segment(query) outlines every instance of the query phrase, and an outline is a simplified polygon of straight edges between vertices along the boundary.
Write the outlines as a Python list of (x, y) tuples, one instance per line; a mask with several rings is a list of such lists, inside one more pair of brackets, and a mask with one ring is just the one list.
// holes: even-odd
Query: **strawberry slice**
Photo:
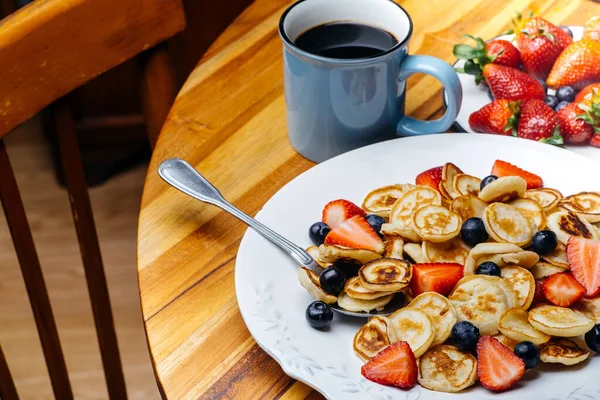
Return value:
[(415, 386), (417, 381), (417, 366), (415, 357), (408, 343), (404, 341), (400, 341), (392, 344), (380, 352), (368, 362), (362, 366), (361, 373), (366, 379), (377, 383), (397, 386), (405, 389), (409, 389)]
[(366, 216), (366, 212), (350, 201), (342, 199), (338, 199), (330, 202), (324, 207), (322, 214), (322, 222), (326, 223), (331, 229), (335, 229), (346, 220), (356, 215)]
[(575, 279), (571, 273), (557, 273), (545, 279), (543, 286), (543, 291), (544, 295), (549, 302), (560, 307), (569, 307), (581, 299), (586, 292), (586, 288)]
[(579, 238), (581, 237), (571, 236), (568, 241), (566, 250), (569, 267), (575, 279), (584, 286), (586, 291), (585, 297), (594, 297), (600, 293), (600, 240)]
[(384, 245), (381, 238), (368, 222), (362, 215), (356, 215), (343, 222), (336, 228), (331, 230), (325, 239), (325, 244), (332, 244), (357, 249), (365, 249), (377, 252), (382, 253), (384, 249)]
[(427, 186), (439, 191), (439, 184), (442, 180), (442, 176), (443, 166), (438, 166), (440, 167), (435, 167), (421, 173), (416, 177), (415, 182), (416, 185)]
[(461, 264), (455, 263), (418, 263), (413, 265), (413, 274), (410, 283), (410, 287), (414, 296), (418, 295), (425, 292), (436, 292), (442, 295), (447, 296), (454, 286), (464, 276), (464, 268)]
[(490, 336), (482, 336), (477, 343), (477, 369), (478, 377), (483, 386), (492, 391), (503, 391), (509, 389), (521, 378), (525, 371), (525, 365), (522, 359), (517, 356), (507, 347), (502, 344), (496, 339)]
[(527, 184), (527, 190), (532, 189), (543, 187), (543, 182), (542, 178), (530, 172), (524, 170), (510, 163), (501, 160), (497, 160), (494, 164), (492, 169), (491, 174), (499, 177), (510, 176), (517, 176), (521, 177), (526, 180)]
[(535, 281), (535, 292), (534, 297), (532, 302), (532, 306), (535, 305), (546, 302), (547, 300), (544, 293), (544, 283), (545, 279), (540, 281)]

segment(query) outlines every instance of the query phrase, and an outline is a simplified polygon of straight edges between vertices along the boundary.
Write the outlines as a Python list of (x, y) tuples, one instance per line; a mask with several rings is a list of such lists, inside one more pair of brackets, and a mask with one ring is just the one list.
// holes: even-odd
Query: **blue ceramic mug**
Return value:
[[(404, 9), (390, 0), (301, 0), (288, 8), (281, 17), (279, 30), (284, 46), (284, 75), (289, 139), (293, 147), (303, 156), (313, 161), (319, 162), (353, 149), (392, 138), (398, 135), (414, 135), (444, 132), (452, 125), (459, 112), (462, 99), (462, 90), (458, 76), (451, 66), (438, 58), (418, 55), (410, 56), (407, 49), (412, 33), (413, 25), (410, 16)], [(396, 38), (397, 44), (386, 51), (369, 58), (349, 59), (335, 59), (308, 53), (295, 45), (295, 40), (303, 33), (312, 28), (328, 23), (349, 21), (372, 26), (385, 30)], [(442, 83), (447, 94), (447, 110), (442, 118), (431, 121), (420, 121), (404, 115), (406, 84), (407, 77), (415, 73), (424, 73), (433, 76)]]

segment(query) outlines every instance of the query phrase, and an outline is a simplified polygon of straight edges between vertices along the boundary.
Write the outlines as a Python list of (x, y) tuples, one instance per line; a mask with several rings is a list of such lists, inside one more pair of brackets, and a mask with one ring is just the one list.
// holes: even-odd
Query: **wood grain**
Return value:
[[(291, 2), (280, 0), (257, 0), (221, 35), (189, 77), (179, 94), (158, 140), (146, 178), (138, 231), (138, 274), (143, 313), (149, 346), (159, 383), (165, 396), (171, 399), (214, 398), (259, 399), (273, 398), (296, 399), (305, 398), (314, 399), (322, 397), (302, 383), (292, 381), (255, 345), (240, 316), (235, 301), (233, 273), (236, 252), (246, 227), (230, 216), (212, 207), (190, 199), (163, 183), (155, 172), (159, 163), (170, 157), (185, 158), (212, 181), (231, 202), (253, 216), (277, 190), (313, 164), (294, 152), (287, 140), (280, 41), (277, 34), (277, 25), (280, 15)], [(587, 0), (514, 0), (492, 4), (483, 0), (443, 1), (404, 0), (399, 2), (412, 16), (415, 28), (410, 47), (410, 53), (432, 55), (453, 63), (452, 47), (464, 32), (490, 39), (509, 28), (514, 11), (524, 12), (532, 8), (555, 23), (582, 24), (592, 15), (600, 15), (600, 5)], [(432, 78), (420, 75), (408, 81), (407, 113), (418, 118), (438, 118), (442, 112), (441, 85)]]
[[(12, 14), (0, 22), (0, 58), (7, 67), (0, 70), (0, 138), (54, 100), (64, 95), (100, 74), (162, 41), (183, 29), (184, 19), (180, 0), (98, 0), (94, 1), (80, 0), (38, 0)], [(102, 29), (98, 28), (96, 21), (101, 21)]]

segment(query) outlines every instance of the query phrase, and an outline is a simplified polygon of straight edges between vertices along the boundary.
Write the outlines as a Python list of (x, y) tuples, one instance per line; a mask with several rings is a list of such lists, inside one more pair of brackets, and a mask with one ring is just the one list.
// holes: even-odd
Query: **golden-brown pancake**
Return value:
[(524, 196), (526, 189), (527, 183), (523, 178), (515, 176), (508, 176), (504, 177), (501, 177), (485, 186), (483, 190), (479, 193), (478, 197), (487, 203), (502, 202), (507, 202)]
[(352, 249), (330, 244), (323, 244), (319, 246), (319, 261), (325, 263), (334, 263), (340, 260), (355, 261), (361, 264), (364, 264), (370, 261), (381, 258), (382, 256), (374, 251), (363, 249)]
[(419, 236), (425, 240), (437, 243), (445, 242), (457, 236), (460, 232), (462, 221), (460, 217), (455, 213), (442, 206), (434, 205), (426, 205), (415, 212), (413, 216), (413, 227)]
[(413, 214), (419, 209), (427, 205), (441, 205), (441, 197), (439, 192), (431, 188), (422, 186), (418, 186), (402, 195), (393, 206), (390, 215), (389, 223), (406, 227), (412, 227)]
[(440, 243), (436, 243), (428, 241), (424, 241), (422, 244), (422, 252), (425, 257), (427, 262), (435, 262), (458, 263), (463, 266), (471, 248), (463, 242), (460, 237), (456, 237), (448, 241)]
[(359, 329), (355, 335), (353, 341), (353, 347), (355, 351), (363, 360), (367, 361), (369, 360), (382, 350), (386, 348), (390, 343), (387, 332), (388, 319), (386, 317), (378, 316), (372, 316), (366, 324)]
[(324, 291), (321, 287), (319, 281), (319, 276), (310, 270), (304, 267), (300, 267), (298, 271), (298, 278), (301, 285), (317, 300), (323, 301), (327, 304), (331, 304), (335, 303), (338, 299), (334, 296)]
[(391, 343), (402, 341), (408, 342), (414, 354), (418, 359), (429, 347), (434, 339), (435, 333), (432, 321), (428, 315), (423, 311), (415, 308), (405, 307), (395, 312), (388, 317), (389, 321), (388, 326), (388, 334)]
[(517, 295), (517, 306), (524, 309), (528, 309), (532, 303), (535, 292), (535, 280), (532, 274), (527, 270), (521, 267), (510, 264), (501, 268), (501, 278), (506, 281), (511, 288)]
[(572, 340), (561, 338), (556, 338), (540, 346), (540, 360), (545, 363), (558, 363), (566, 365), (575, 365), (585, 360), (589, 357), (590, 353), (582, 349)]
[(485, 211), (483, 220), (486, 230), (493, 239), (499, 242), (514, 244), (518, 246), (525, 246), (530, 243), (535, 232), (532, 230), (532, 226), (527, 218), (516, 208), (507, 204), (497, 202), (487, 207)]
[(528, 320), (536, 329), (551, 336), (566, 337), (572, 337), (584, 334), (590, 330), (594, 325), (594, 321), (582, 314), (567, 308), (560, 307), (549, 305), (542, 305), (534, 308), (529, 311)]
[(477, 376), (477, 360), (473, 355), (462, 352), (456, 347), (448, 345), (439, 345), (431, 348), (418, 359), (418, 382), (424, 387), (428, 389), (443, 392), (453, 393), (458, 392), (474, 384)]
[(378, 188), (370, 192), (365, 198), (361, 207), (370, 214), (376, 214), (386, 218), (388, 218), (393, 205), (400, 196), (414, 186), (412, 185), (391, 185)]
[(344, 292), (349, 296), (356, 299), (367, 300), (372, 300), (394, 294), (394, 292), (389, 292), (375, 291), (367, 289), (362, 285), (359, 276), (354, 276), (347, 280), (344, 286)]
[(402, 290), (409, 284), (412, 274), (412, 266), (408, 261), (404, 260), (388, 258), (382, 258), (367, 263), (361, 267), (358, 273), (361, 282), (361, 286), (369, 290), (385, 292), (394, 292)]
[(550, 340), (550, 336), (538, 330), (529, 323), (528, 318), (528, 312), (521, 308), (514, 307), (506, 310), (501, 316), (498, 323), (498, 328), (501, 333), (515, 341), (520, 342), (525, 341), (529, 341), (537, 345), (544, 343)]
[(435, 335), (432, 344), (434, 346), (445, 342), (450, 336), (452, 328), (457, 321), (456, 313), (447, 298), (435, 292), (426, 292), (419, 295), (412, 300), (408, 306), (422, 310), (430, 317), (434, 326)]
[(477, 196), (480, 191), (481, 180), (478, 178), (470, 175), (464, 174), (456, 174), (453, 183), (454, 191), (460, 196), (471, 194)]
[(541, 206), (543, 210), (547, 213), (551, 212), (557, 206), (559, 202), (563, 197), (562, 193), (555, 189), (547, 188), (538, 188), (540, 189), (526, 190), (524, 197), (532, 199), (536, 201)]
[(560, 201), (558, 207), (576, 213), (579, 217), (587, 220), (588, 222), (593, 223), (600, 222), (600, 193), (594, 192), (583, 192), (578, 194), (566, 197)]

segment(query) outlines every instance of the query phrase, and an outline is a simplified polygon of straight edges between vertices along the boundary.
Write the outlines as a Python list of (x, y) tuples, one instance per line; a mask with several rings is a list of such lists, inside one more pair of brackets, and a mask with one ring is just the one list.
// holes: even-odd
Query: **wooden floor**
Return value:
[[(107, 399), (88, 296), (66, 193), (56, 182), (48, 149), (40, 134), (38, 124), (35, 120), (8, 136), (7, 147), (25, 204), (44, 272), (66, 357), (67, 364), (76, 399)], [(130, 399), (160, 399), (153, 375), (144, 335), (138, 295), (135, 249), (138, 213), (146, 166), (141, 167), (112, 179), (107, 183), (90, 191), (105, 264)], [(0, 339), (22, 399), (53, 399), (33, 319), (3, 213), (0, 217)]]

